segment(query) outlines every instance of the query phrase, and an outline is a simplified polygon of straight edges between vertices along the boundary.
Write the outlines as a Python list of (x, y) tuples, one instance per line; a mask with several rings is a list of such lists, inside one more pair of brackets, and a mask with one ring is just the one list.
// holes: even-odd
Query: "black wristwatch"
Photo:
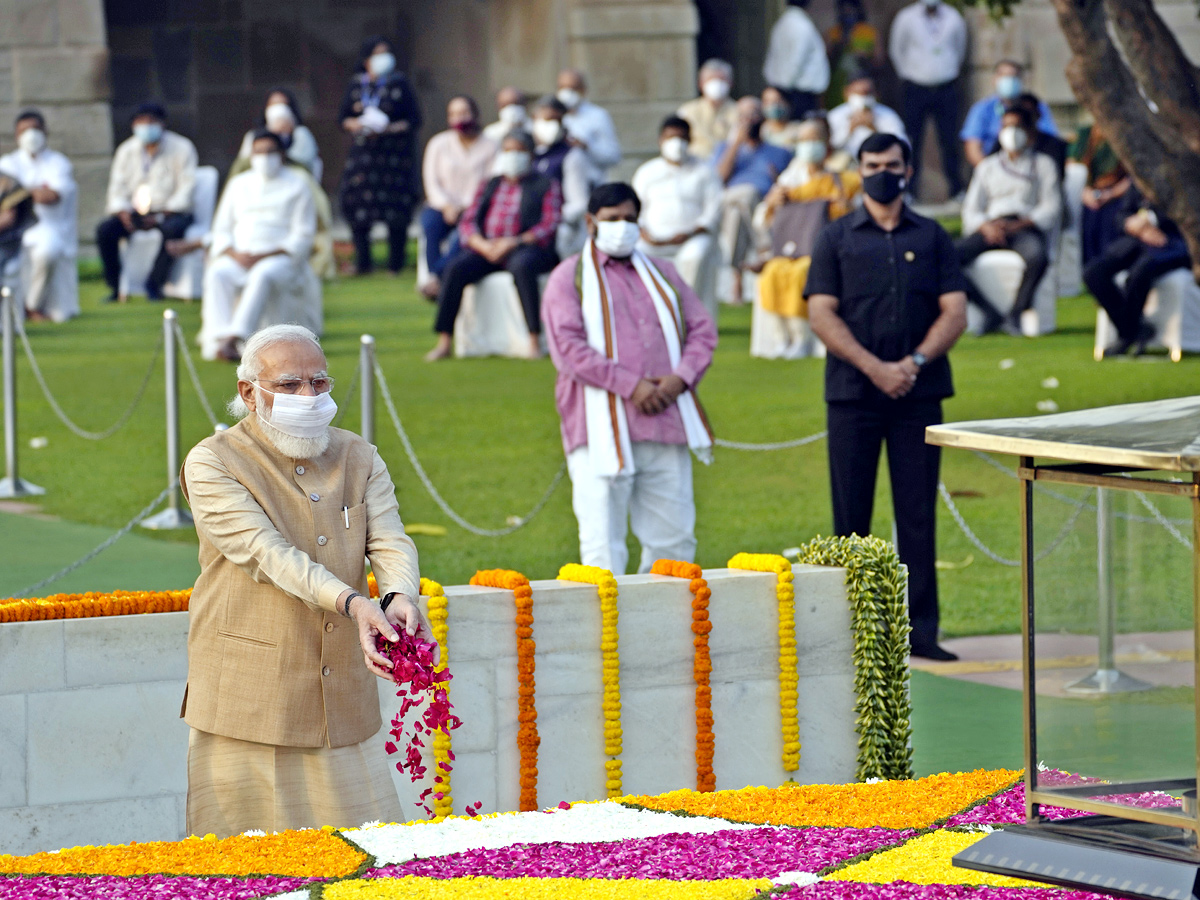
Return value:
[(920, 370), (927, 364), (928, 360), (924, 354), (916, 350), (911, 356), (913, 362)]

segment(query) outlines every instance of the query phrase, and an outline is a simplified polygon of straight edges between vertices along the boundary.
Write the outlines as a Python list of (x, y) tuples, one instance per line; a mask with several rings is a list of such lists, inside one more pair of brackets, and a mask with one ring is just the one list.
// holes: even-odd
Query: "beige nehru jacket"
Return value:
[(330, 447), (318, 460), (296, 460), (281, 455), (265, 437), (253, 413), (231, 428), (205, 439), (188, 454), (181, 477), (199, 535), (201, 572), (189, 602), (188, 684), (182, 713), (189, 725), (201, 731), (247, 741), (290, 747), (339, 747), (358, 743), (375, 734), (381, 726), (375, 678), (366, 668), (354, 623), (333, 611), (336, 598), (349, 587), (367, 594), (364, 558), (369, 558), (383, 594), (398, 590), (415, 598), (420, 590), (416, 547), (403, 530), (393, 484), (377, 451), (358, 435), (332, 427)]

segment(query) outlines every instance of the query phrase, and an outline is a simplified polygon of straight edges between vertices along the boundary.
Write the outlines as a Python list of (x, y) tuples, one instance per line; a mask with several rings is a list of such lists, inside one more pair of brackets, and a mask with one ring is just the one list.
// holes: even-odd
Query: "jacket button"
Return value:
[(314, 502), (318, 502), (320, 498), (319, 494), (315, 493), (310, 493), (310, 499)]
[[(334, 630), (334, 624), (331, 622), (325, 624), (325, 631), (328, 633), (332, 633)], [(327, 675), (327, 669), (326, 672)]]
[(323, 534), (317, 538), (317, 542), (319, 546), (325, 546), (327, 543), (327, 539)]
[(324, 668), (323, 666), (322, 672), (323, 676), (329, 676), (331, 671), (329, 667), (325, 666)]
[(295, 470), (297, 475), (301, 475), (305, 474), (305, 466), (297, 466)]

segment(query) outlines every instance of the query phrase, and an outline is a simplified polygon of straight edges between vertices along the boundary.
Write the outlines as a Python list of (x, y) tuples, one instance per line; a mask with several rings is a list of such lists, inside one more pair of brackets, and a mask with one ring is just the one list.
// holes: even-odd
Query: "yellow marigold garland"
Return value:
[(172, 591), (138, 591), (90, 592), (79, 594), (59, 594), (39, 599), (0, 599), (0, 623), (25, 622), (33, 621), (187, 611), (191, 589)]
[(613, 799), (622, 795), (622, 764), (619, 758), (623, 748), (622, 739), (618, 633), (617, 584), (611, 570), (577, 564), (567, 564), (561, 568), (558, 577), (561, 580), (595, 584), (598, 588), (602, 617), (602, 634), (601, 639), (603, 686), (603, 708), (605, 720), (605, 753), (609, 758), (605, 763), (607, 796)]
[[(451, 777), (450, 773), (451, 739), (448, 732), (438, 731), (433, 736), (433, 747), (435, 763), (435, 779), (439, 786), (433, 794), (434, 801), (433, 808), (435, 821), (452, 814)], [(428, 598), (428, 615), (433, 635), (440, 649), (439, 673), (448, 666), (448, 649), (447, 644), (448, 632), (447, 621), (448, 615), (447, 602), (442, 585), (422, 576), (420, 580), (420, 593)], [(448, 693), (451, 687), (448, 683), (446, 689)]]
[(696, 735), (697, 791), (708, 792), (715, 790), (715, 776), (713, 765), (715, 742), (711, 704), (710, 674), (712, 670), (708, 635), (712, 628), (708, 613), (708, 604), (711, 593), (700, 566), (693, 563), (671, 560), (659, 560), (652, 565), (651, 573), (655, 574), (689, 579), (689, 588), (694, 595), (691, 629), (693, 633), (696, 722)]
[(219, 840), (213, 835), (189, 838), (176, 842), (144, 842), (125, 845), (85, 846), (25, 856), (0, 855), (0, 873), (132, 876), (149, 874), (250, 876), (256, 874), (302, 877), (345, 877), (355, 872), (368, 856), (333, 833), (334, 829), (327, 827), (256, 836), (238, 835)]
[(471, 579), (469, 584), (513, 590), (516, 608), (515, 625), (517, 644), (519, 683), (518, 688), (518, 717), (519, 727), (517, 741), (520, 759), (520, 794), (519, 809), (524, 812), (537, 810), (538, 749), (540, 744), (535, 701), (535, 689), (536, 644), (533, 639), (533, 614), (532, 591), (528, 578), (515, 570), (478, 570)]
[(727, 568), (777, 573), (776, 593), (778, 605), (779, 672), (781, 727), (783, 742), (782, 764), (785, 771), (793, 772), (799, 769), (800, 747), (797, 703), (798, 697), (798, 682), (795, 631), (795, 609), (792, 565), (785, 557), (773, 554), (738, 553), (729, 562)]

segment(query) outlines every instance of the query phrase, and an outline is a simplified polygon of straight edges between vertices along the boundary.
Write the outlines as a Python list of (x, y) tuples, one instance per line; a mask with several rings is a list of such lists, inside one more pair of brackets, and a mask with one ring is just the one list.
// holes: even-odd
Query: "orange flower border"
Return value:
[(712, 696), (710, 678), (712, 668), (708, 636), (712, 628), (708, 613), (711, 590), (703, 576), (703, 569), (698, 564), (673, 560), (659, 560), (651, 567), (651, 574), (689, 579), (689, 590), (693, 593), (691, 629), (693, 633), (694, 656), (693, 673), (696, 688), (695, 692), (696, 744), (695, 756), (697, 765), (696, 788), (697, 792), (711, 792), (715, 790), (715, 775), (713, 767), (715, 736), (712, 729), (714, 722), (711, 706)]
[(16, 599), (0, 600), (0, 624), (79, 618), (85, 618), (187, 611), (192, 589), (171, 591), (133, 591), (91, 592), (79, 594), (58, 594), (38, 599)]
[(470, 584), (513, 591), (516, 606), (515, 629), (517, 644), (519, 683), (518, 688), (518, 734), (520, 799), (519, 810), (525, 812), (538, 810), (537, 790), (539, 738), (535, 697), (536, 644), (532, 637), (534, 620), (531, 585), (528, 578), (521, 573), (511, 570), (478, 570), (470, 580)]

